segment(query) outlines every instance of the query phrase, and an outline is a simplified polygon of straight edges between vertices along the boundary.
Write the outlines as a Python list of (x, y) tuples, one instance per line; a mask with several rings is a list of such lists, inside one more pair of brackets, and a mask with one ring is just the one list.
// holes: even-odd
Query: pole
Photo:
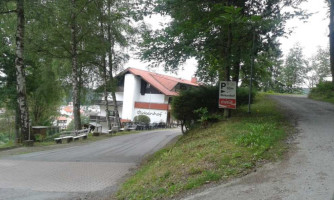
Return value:
[(251, 105), (252, 91), (252, 87), (253, 73), (254, 63), (255, 57), (254, 53), (255, 55), (255, 28), (253, 28), (253, 36), (252, 47), (251, 64), (251, 69), (249, 90), (249, 94), (248, 109), (248, 113), (251, 113)]

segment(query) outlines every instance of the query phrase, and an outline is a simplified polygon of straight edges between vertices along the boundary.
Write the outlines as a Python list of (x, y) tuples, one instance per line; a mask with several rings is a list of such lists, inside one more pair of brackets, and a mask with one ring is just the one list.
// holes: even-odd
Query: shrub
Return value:
[[(206, 121), (218, 121), (218, 116), (213, 114), (222, 111), (222, 109), (218, 109), (219, 93), (218, 94), (219, 88), (218, 86), (199, 86), (201, 87), (192, 88), (188, 90), (182, 91), (179, 96), (174, 97), (172, 103), (172, 114), (176, 119), (181, 121), (181, 127), (185, 126), (186, 130), (188, 130), (193, 122), (201, 119), (202, 116), (204, 122), (208, 116), (212, 116)], [(237, 93), (237, 105), (248, 104), (248, 88), (238, 88)], [(256, 94), (255, 89), (252, 93), (252, 101)], [(201, 108), (206, 110), (207, 114), (203, 113), (204, 110), (200, 110)], [(200, 111), (194, 112), (195, 110), (199, 110)]]
[(139, 115), (134, 117), (134, 122), (139, 123), (149, 124), (150, 122), (150, 118), (148, 116), (144, 115)]
[(215, 122), (219, 121), (220, 117), (219, 115), (215, 114), (210, 114), (205, 106), (204, 108), (200, 108), (194, 111), (194, 113), (199, 115), (199, 119), (198, 120), (204, 128), (206, 128), (209, 122)]
[(0, 143), (5, 144), (9, 142), (9, 135), (8, 134), (0, 133)]
[[(249, 88), (243, 87), (237, 89), (237, 106), (239, 105), (243, 105), (248, 104), (249, 98)], [(254, 90), (252, 90), (252, 94), (251, 103), (253, 103), (253, 101), (256, 95), (256, 91)]]
[[(83, 125), (89, 123), (89, 117), (83, 116), (81, 116), (81, 125)], [(65, 130), (69, 131), (73, 131), (74, 129), (74, 120), (72, 120), (67, 127), (67, 129)]]
[(312, 88), (309, 94), (309, 97), (313, 99), (320, 100), (322, 100), (334, 103), (334, 86), (332, 82), (321, 82), (314, 88)]

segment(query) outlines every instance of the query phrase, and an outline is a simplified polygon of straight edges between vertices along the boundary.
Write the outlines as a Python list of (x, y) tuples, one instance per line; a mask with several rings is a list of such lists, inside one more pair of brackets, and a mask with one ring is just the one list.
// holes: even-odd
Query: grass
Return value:
[(332, 103), (334, 104), (334, 85), (330, 82), (321, 82), (323, 83), (319, 83), (316, 88), (312, 88), (309, 95), (309, 98), (316, 100), (323, 101), (327, 102)]
[[(125, 131), (121, 132), (117, 132), (116, 134), (102, 134), (99, 136), (94, 136), (90, 133), (87, 138), (86, 140), (79, 139), (81, 140), (72, 143), (78, 143), (87, 143), (101, 140), (116, 136), (126, 135), (131, 134), (135, 134), (140, 132), (138, 131)], [(45, 139), (40, 142), (34, 142), (34, 146), (29, 148), (39, 147), (43, 147), (55, 145), (53, 146), (60, 146), (63, 144), (55, 144), (54, 139), (55, 138), (59, 136), (61, 134), (56, 134)], [(9, 142), (3, 145), (0, 145), (0, 150), (5, 150), (10, 148), (21, 147), (23, 146), (20, 144), (16, 146), (15, 147), (15, 143), (13, 141), (9, 141)], [(64, 143), (64, 145), (66, 144), (68, 143)]]
[(14, 141), (10, 140), (10, 141), (4, 144), (0, 145), (0, 150), (3, 149), (7, 149), (16, 147), (15, 146), (15, 145)]
[(154, 154), (147, 162), (143, 164), (139, 170), (122, 185), (116, 196), (117, 199), (157, 199), (174, 197), (182, 192), (196, 188), (208, 183), (222, 181), (247, 174), (260, 163), (270, 160), (274, 160), (280, 157), (287, 148), (284, 140), (287, 136), (290, 129), (289, 125), (283, 116), (277, 109), (275, 104), (263, 95), (259, 95), (255, 103), (252, 107), (252, 115), (248, 114), (246, 106), (233, 113), (233, 118), (212, 125), (206, 129), (197, 128), (191, 131), (186, 135), (181, 137), (178, 142), (170, 147), (161, 150)]

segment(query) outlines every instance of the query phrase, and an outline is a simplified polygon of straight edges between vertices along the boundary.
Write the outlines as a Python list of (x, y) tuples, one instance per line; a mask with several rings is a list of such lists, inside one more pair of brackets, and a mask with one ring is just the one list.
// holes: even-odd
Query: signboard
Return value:
[(236, 109), (236, 82), (234, 81), (222, 81), (220, 82), (219, 97), (219, 108)]

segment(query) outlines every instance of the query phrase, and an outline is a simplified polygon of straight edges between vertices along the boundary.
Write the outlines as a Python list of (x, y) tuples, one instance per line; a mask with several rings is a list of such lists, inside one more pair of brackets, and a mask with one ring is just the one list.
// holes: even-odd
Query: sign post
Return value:
[(220, 82), (219, 97), (219, 108), (230, 109), (236, 109), (236, 82), (234, 81), (222, 81)]

